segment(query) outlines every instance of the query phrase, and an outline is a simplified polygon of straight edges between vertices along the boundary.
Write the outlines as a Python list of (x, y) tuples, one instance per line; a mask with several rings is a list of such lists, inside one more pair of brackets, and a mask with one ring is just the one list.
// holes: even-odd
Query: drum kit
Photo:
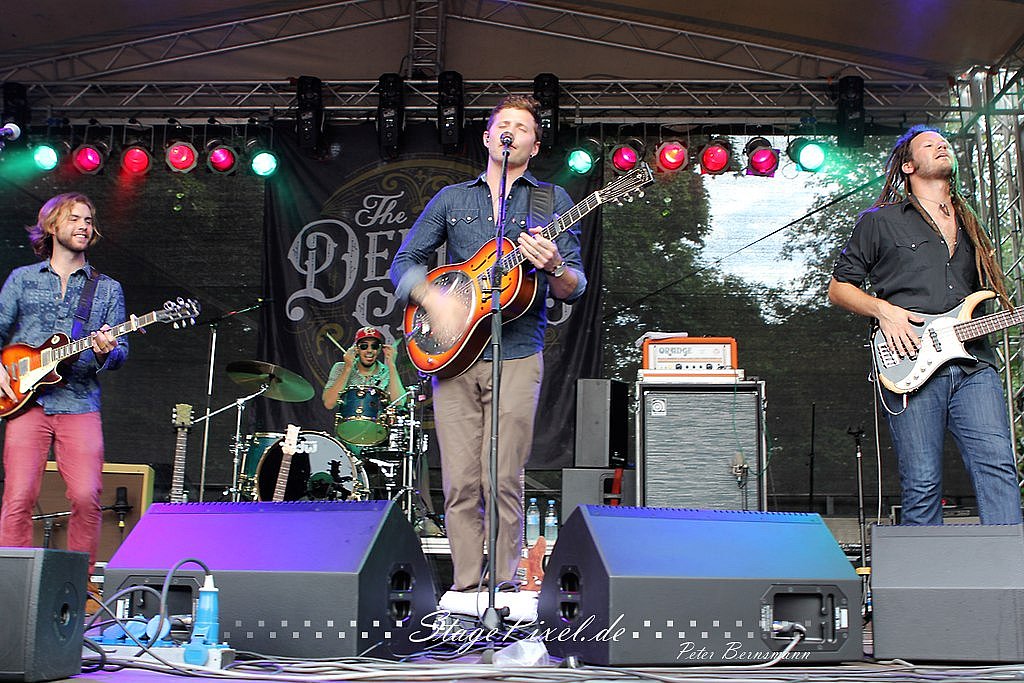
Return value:
[[(342, 407), (335, 417), (334, 434), (316, 430), (300, 430), (294, 454), (287, 469), (284, 500), (395, 500), (411, 522), (416, 514), (416, 464), (427, 448), (427, 438), (416, 410), (419, 398), (419, 386), (410, 386), (397, 401), (390, 401), (386, 390), (361, 386), (349, 388), (342, 393)], [(257, 396), (288, 402), (302, 402), (314, 397), (314, 388), (303, 377), (282, 367), (259, 361), (239, 361), (228, 364), (227, 373), (232, 382), (256, 392), (237, 401), (238, 413), (233, 451), (234, 459), (232, 485), (227, 493), (236, 501), (273, 501), (283, 457), (284, 432), (258, 432), (243, 436), (241, 432), (241, 415), (245, 402)]]

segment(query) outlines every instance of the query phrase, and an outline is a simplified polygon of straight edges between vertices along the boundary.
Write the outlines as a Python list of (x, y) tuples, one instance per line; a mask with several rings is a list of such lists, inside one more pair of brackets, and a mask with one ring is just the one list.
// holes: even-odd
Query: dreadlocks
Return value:
[[(1004, 281), (1004, 275), (995, 258), (995, 248), (981, 224), (979, 217), (960, 192), (957, 166), (955, 162), (949, 181), (951, 201), (956, 214), (960, 219), (964, 229), (974, 248), (977, 273), (981, 284), (995, 291), (1004, 307), (1012, 308)], [(925, 132), (941, 133), (937, 129), (921, 125), (914, 125), (898, 139), (886, 162), (885, 184), (873, 207), (876, 208), (902, 202), (913, 196), (910, 177), (903, 170), (903, 165), (912, 160), (911, 141), (918, 135)], [(917, 210), (923, 213), (920, 203), (913, 197), (912, 202)]]

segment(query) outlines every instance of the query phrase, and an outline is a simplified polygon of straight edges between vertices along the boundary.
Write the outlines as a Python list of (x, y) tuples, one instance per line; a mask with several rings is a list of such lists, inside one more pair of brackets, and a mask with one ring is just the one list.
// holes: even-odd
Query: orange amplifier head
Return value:
[(696, 373), (703, 371), (715, 371), (738, 368), (736, 339), (729, 337), (694, 337), (684, 336), (644, 340), (642, 345), (643, 359), (642, 368), (654, 370), (672, 370)]

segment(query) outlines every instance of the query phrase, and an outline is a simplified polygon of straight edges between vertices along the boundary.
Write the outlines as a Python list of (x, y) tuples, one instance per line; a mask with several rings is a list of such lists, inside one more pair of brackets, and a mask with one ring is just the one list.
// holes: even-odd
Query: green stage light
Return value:
[(38, 170), (46, 172), (51, 171), (57, 167), (59, 163), (61, 155), (56, 147), (50, 144), (43, 143), (35, 146), (32, 152), (32, 156), (33, 162)]
[(279, 162), (275, 154), (266, 150), (259, 150), (251, 158), (250, 166), (254, 174), (260, 177), (268, 177), (273, 175), (277, 170)]
[(810, 172), (816, 172), (822, 168), (827, 158), (826, 148), (823, 144), (804, 138), (796, 138), (787, 146), (787, 156), (803, 170)]
[(573, 173), (580, 175), (588, 175), (593, 169), (601, 155), (601, 143), (595, 139), (589, 138), (569, 151), (566, 162), (568, 167)]

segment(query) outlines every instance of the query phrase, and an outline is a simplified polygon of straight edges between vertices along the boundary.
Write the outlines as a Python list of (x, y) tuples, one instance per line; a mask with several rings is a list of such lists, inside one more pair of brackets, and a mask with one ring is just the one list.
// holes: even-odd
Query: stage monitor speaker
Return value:
[(642, 506), (705, 509), (760, 510), (766, 509), (766, 442), (764, 432), (764, 381), (739, 381), (730, 383), (637, 383), (637, 393), (640, 408), (637, 413), (637, 469), (638, 503)]
[(601, 468), (626, 466), (628, 446), (628, 385), (621, 381), (606, 379), (578, 379), (575, 430), (575, 445), (574, 466), (578, 468), (593, 467)]
[(786, 663), (861, 660), (860, 582), (852, 566), (817, 514), (582, 506), (576, 509), (562, 528), (547, 565), (538, 606), (539, 625), (551, 653), (561, 657), (576, 656), (589, 665), (697, 665), (713, 663), (756, 663), (770, 660), (792, 642), (793, 623), (804, 627), (806, 635), (785, 658)]
[[(390, 501), (343, 502), (339, 501), (268, 503), (194, 503), (153, 505), (109, 562), (104, 575), (108, 593), (133, 585), (162, 586), (167, 570), (183, 558), (198, 558), (209, 566), (219, 591), (221, 639), (236, 649), (259, 652), (267, 655), (310, 658), (355, 656), (398, 657), (421, 649), (418, 638), (431, 632), (421, 621), (437, 607), (434, 583), (415, 532), (398, 507)], [(176, 574), (172, 613), (180, 609), (190, 614), (204, 574), (191, 564)], [(125, 598), (117, 606), (128, 614), (154, 615), (158, 606), (142, 592), (132, 602)]]
[(874, 526), (872, 530), (872, 574), (874, 657), (878, 659), (905, 659), (922, 661), (1024, 662), (1024, 527), (1017, 525), (943, 525), (939, 526)]
[(87, 598), (87, 589), (89, 559), (86, 553), (60, 550), (0, 548), (0, 680), (30, 682), (62, 679), (78, 674), (81, 670), (85, 602)]
[[(96, 558), (99, 563), (108, 561), (123, 540), (132, 529), (152, 502), (154, 473), (149, 465), (105, 463), (102, 472), (103, 491), (101, 495), (102, 521), (100, 540)], [(67, 548), (67, 513), (71, 510), (65, 494), (66, 488), (54, 461), (46, 463), (37, 510), (33, 523), (34, 530), (33, 543), (38, 547)], [(129, 507), (123, 511), (119, 508), (115, 510), (119, 488), (124, 488), (124, 501)]]
[[(616, 470), (612, 469), (567, 468), (562, 470), (561, 520), (563, 524), (578, 505), (611, 505), (614, 497), (612, 490)], [(635, 470), (624, 469), (622, 473), (621, 488), (617, 504), (624, 506), (636, 506), (636, 497)]]

